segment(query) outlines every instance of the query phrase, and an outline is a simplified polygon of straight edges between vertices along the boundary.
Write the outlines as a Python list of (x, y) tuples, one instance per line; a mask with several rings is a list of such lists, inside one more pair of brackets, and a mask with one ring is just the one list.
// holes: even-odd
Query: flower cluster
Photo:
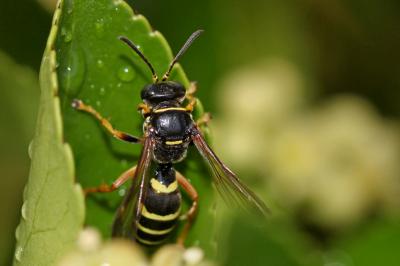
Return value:
[(262, 177), (266, 187), (263, 193), (269, 193), (280, 206), (302, 213), (308, 221), (330, 228), (345, 228), (375, 213), (400, 210), (400, 163), (400, 131), (395, 122), (384, 119), (367, 101), (353, 95), (344, 95), (333, 97), (316, 105), (306, 104), (305, 81), (295, 67), (287, 62), (272, 61), (264, 65), (239, 70), (227, 78), (221, 85), (221, 114), (217, 120), (215, 142), (223, 157), (243, 173), (255, 173)]

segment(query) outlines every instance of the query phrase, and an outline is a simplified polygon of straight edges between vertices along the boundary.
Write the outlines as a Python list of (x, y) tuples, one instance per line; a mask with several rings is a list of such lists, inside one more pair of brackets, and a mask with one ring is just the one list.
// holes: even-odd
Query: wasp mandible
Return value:
[[(180, 83), (168, 80), (174, 66), (189, 47), (203, 31), (198, 29), (187, 40), (170, 64), (167, 71), (160, 81), (152, 65), (135, 44), (126, 37), (120, 35), (119, 39), (129, 46), (146, 64), (152, 73), (153, 83), (145, 86), (141, 91), (141, 97), (143, 101), (138, 107), (144, 118), (143, 129), (144, 133), (143, 137), (137, 137), (117, 130), (91, 106), (85, 104), (80, 100), (76, 99), (71, 103), (75, 109), (86, 112), (94, 116), (115, 138), (132, 143), (144, 145), (137, 165), (124, 172), (112, 185), (102, 185), (98, 187), (85, 189), (85, 193), (104, 192), (110, 192), (115, 190), (128, 180), (133, 179), (132, 184), (123, 201), (117, 211), (112, 230), (112, 235), (116, 237), (126, 237), (146, 245), (157, 245), (163, 242), (174, 228), (179, 218), (185, 218), (186, 222), (177, 242), (183, 244), (196, 215), (198, 204), (198, 195), (195, 189), (187, 179), (172, 166), (185, 159), (189, 144), (193, 143), (210, 167), (217, 190), (225, 200), (236, 203), (248, 209), (252, 209), (264, 215), (268, 212), (266, 205), (250, 190), (246, 187), (230, 169), (221, 162), (206, 142), (202, 134), (200, 126), (209, 121), (209, 114), (204, 114), (198, 121), (193, 120), (192, 113), (197, 100), (194, 96), (196, 85), (192, 83), (188, 90)], [(186, 214), (181, 214), (181, 197), (179, 185), (188, 193), (193, 202)]]

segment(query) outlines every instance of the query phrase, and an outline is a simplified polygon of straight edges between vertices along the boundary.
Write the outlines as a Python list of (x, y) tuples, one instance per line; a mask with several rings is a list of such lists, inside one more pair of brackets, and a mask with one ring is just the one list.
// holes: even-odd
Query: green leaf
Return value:
[[(63, 2), (59, 29), (55, 46), (57, 53), (58, 73), (60, 84), (61, 105), (65, 127), (65, 140), (71, 144), (75, 159), (77, 180), (85, 187), (95, 187), (103, 183), (110, 184), (124, 171), (136, 164), (141, 149), (140, 145), (123, 143), (110, 136), (92, 116), (70, 108), (73, 98), (78, 98), (91, 105), (105, 117), (109, 118), (115, 128), (138, 136), (142, 135), (143, 118), (137, 111), (137, 105), (141, 102), (140, 91), (147, 84), (152, 83), (150, 71), (140, 58), (128, 47), (117, 38), (122, 35), (127, 37), (137, 44), (155, 68), (160, 77), (165, 72), (172, 59), (173, 54), (166, 41), (160, 33), (152, 30), (147, 20), (142, 15), (135, 15), (129, 6), (123, 1), (102, 0), (67, 0)], [(198, 244), (210, 254), (212, 249), (210, 244), (212, 236), (210, 223), (213, 195), (209, 174), (205, 169), (202, 160), (195, 151), (190, 151), (187, 159), (176, 167), (190, 180), (199, 192), (201, 200), (199, 214), (188, 238), (187, 245)], [(114, 214), (121, 201), (123, 192), (130, 185), (128, 184), (114, 193), (90, 195), (87, 199), (87, 209), (86, 224), (100, 229), (104, 236), (109, 237)], [(189, 82), (181, 67), (177, 64), (169, 79), (181, 82), (187, 88)], [(195, 111), (195, 118), (202, 113), (200, 102)], [(183, 43), (188, 36), (182, 36)], [(186, 199), (186, 205), (191, 203)]]
[(261, 266), (265, 265), (284, 266), (301, 266), (305, 265), (309, 266), (318, 265), (322, 265), (322, 260), (318, 253), (313, 248), (307, 237), (303, 234), (290, 222), (283, 217), (271, 217), (267, 223), (260, 225), (260, 220), (253, 217), (240, 215), (234, 215), (223, 219), (219, 228), (222, 233), (219, 240), (223, 245), (224, 249), (220, 253), (218, 258), (220, 265), (239, 266), (244, 265)]
[(74, 183), (74, 169), (71, 149), (68, 144), (63, 141), (63, 129), (61, 119), (60, 100), (58, 96), (58, 90), (57, 77), (55, 72), (56, 66), (54, 46), (54, 39), (57, 29), (57, 23), (60, 11), (57, 11), (54, 18), (54, 24), (51, 31), (43, 59), (41, 69), (40, 80), (41, 94), (37, 126), (35, 136), (30, 148), (30, 152), (32, 160), (29, 180), (24, 192), (24, 200), (22, 208), (22, 218), (16, 232), (17, 242), (14, 265), (53, 265), (67, 250), (73, 246), (83, 222), (83, 195), (79, 185)]
[(339, 265), (370, 266), (380, 265), (391, 266), (399, 265), (400, 261), (399, 247), (400, 245), (400, 223), (398, 218), (394, 218), (390, 219), (382, 219), (373, 222), (356, 231), (346, 238), (337, 243), (334, 250), (329, 258), (331, 263)]

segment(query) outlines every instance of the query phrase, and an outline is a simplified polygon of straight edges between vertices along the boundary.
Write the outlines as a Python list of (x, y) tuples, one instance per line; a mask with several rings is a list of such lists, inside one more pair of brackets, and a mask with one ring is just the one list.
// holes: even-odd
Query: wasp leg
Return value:
[(115, 138), (128, 142), (133, 143), (141, 143), (142, 139), (123, 132), (114, 129), (109, 121), (101, 116), (95, 109), (88, 105), (85, 105), (81, 100), (75, 99), (72, 103), (72, 107), (78, 110), (90, 113), (92, 115), (98, 120), (101, 122), (102, 126), (106, 128)]
[(100, 186), (96, 187), (88, 188), (84, 189), (84, 192), (85, 196), (92, 193), (98, 193), (98, 192), (102, 193), (106, 193), (114, 191), (120, 187), (122, 185), (129, 179), (134, 177), (136, 169), (136, 165), (123, 173), (110, 185), (106, 184), (101, 184)]
[(178, 182), (186, 192), (192, 200), (192, 204), (190, 208), (187, 213), (184, 214), (179, 218), (187, 221), (184, 227), (177, 240), (177, 244), (183, 245), (188, 233), (191, 226), (193, 222), (197, 212), (198, 202), (198, 194), (194, 187), (191, 184), (182, 174), (177, 171), (176, 172), (176, 177)]
[(193, 111), (197, 101), (197, 98), (193, 97), (185, 107), (185, 108), (187, 112), (191, 112)]
[(186, 96), (185, 96), (189, 101), (185, 108), (187, 112), (192, 112), (196, 104), (197, 100), (197, 98), (193, 96), (197, 90), (197, 83), (192, 81), (186, 93)]
[(150, 107), (146, 104), (144, 103), (140, 103), (138, 106), (138, 110), (141, 111), (142, 115), (146, 115), (150, 113), (151, 113)]
[(197, 89), (197, 82), (191, 82), (189, 87), (186, 93), (186, 98), (190, 100), (193, 98), (194, 98), (194, 94), (196, 93)]
[(203, 114), (200, 118), (196, 120), (196, 125), (199, 127), (203, 126), (204, 124), (206, 127), (212, 118), (211, 113), (207, 112)]

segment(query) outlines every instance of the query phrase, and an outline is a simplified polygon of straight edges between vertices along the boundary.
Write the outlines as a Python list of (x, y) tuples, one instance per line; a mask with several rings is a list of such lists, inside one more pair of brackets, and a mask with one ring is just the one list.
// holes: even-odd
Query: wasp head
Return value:
[(176, 101), (180, 103), (184, 100), (186, 91), (183, 85), (177, 82), (171, 81), (162, 81), (162, 82), (151, 84), (144, 87), (141, 92), (141, 98), (147, 103), (151, 105), (156, 105), (162, 102), (169, 101)]

